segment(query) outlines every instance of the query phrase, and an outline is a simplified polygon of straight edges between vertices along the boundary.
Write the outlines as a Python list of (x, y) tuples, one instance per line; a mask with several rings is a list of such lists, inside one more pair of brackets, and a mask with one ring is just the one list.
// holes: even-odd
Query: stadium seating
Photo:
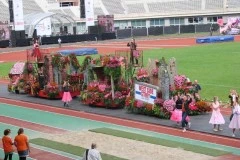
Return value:
[(227, 2), (228, 8), (240, 8), (240, 1), (238, 0), (228, 0), (228, 4)]
[(123, 14), (125, 13), (125, 9), (123, 7), (121, 2), (123, 1), (120, 0), (104, 0), (102, 1), (104, 5), (109, 13), (110, 14)]
[(206, 4), (205, 7), (206, 5), (206, 10), (217, 9), (223, 9), (223, 0), (206, 0)]
[(144, 6), (144, 4), (142, 3), (138, 3), (134, 4), (128, 4), (127, 6), (128, 10), (127, 8), (128, 12), (129, 13), (131, 13), (129, 14), (134, 13), (146, 13)]
[(9, 10), (7, 6), (1, 1), (0, 2), (0, 19), (1, 21), (5, 21), (9, 20)]
[(104, 15), (104, 13), (101, 7), (94, 7), (94, 14), (97, 15)]
[(36, 0), (23, 0), (23, 11), (24, 15), (35, 12), (44, 12), (41, 8), (35, 1)]

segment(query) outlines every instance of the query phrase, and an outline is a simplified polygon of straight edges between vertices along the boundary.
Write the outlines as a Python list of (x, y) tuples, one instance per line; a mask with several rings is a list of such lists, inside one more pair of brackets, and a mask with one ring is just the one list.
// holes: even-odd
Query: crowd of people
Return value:
[[(194, 91), (192, 95), (190, 94), (186, 94), (186, 95), (178, 93), (177, 95), (172, 98), (175, 102), (175, 107), (170, 118), (170, 120), (177, 122), (179, 126), (181, 122), (181, 127), (183, 128), (183, 132), (186, 132), (186, 129), (191, 127), (191, 121), (190, 123), (189, 113), (190, 109), (189, 106), (192, 101), (197, 101), (199, 97), (201, 88), (197, 81), (198, 80), (195, 80), (193, 85), (194, 89)], [(230, 90), (229, 98), (232, 111), (230, 118), (229, 128), (232, 129), (232, 136), (235, 137), (235, 131), (236, 129), (240, 129), (240, 113), (239, 96), (236, 90)], [(221, 105), (219, 101), (217, 96), (213, 96), (213, 102), (211, 103), (212, 113), (209, 123), (213, 125), (213, 131), (218, 132), (218, 131), (222, 131), (221, 125), (225, 124), (225, 120), (222, 114), (221, 113), (220, 107)]]

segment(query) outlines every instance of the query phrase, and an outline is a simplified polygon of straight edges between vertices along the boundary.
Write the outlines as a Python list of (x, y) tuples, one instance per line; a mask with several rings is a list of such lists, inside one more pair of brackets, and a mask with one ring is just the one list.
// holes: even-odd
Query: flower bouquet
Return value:
[(174, 83), (177, 89), (178, 88), (182, 88), (186, 80), (186, 76), (184, 75), (178, 75), (174, 77)]
[(75, 70), (78, 70), (80, 67), (78, 60), (79, 59), (77, 59), (75, 54), (70, 54), (69, 56), (71, 64)]
[(56, 98), (59, 94), (59, 92), (58, 85), (55, 83), (48, 83), (45, 89), (45, 91), (50, 99)]
[(140, 68), (137, 72), (137, 73), (136, 77), (137, 81), (142, 82), (146, 82), (147, 84), (150, 80), (147, 70), (143, 69), (145, 68)]
[(170, 99), (172, 100), (168, 100), (164, 101), (163, 106), (163, 107), (169, 111), (170, 112), (174, 110), (175, 104), (176, 104), (174, 100)]
[(133, 53), (133, 57), (137, 59), (140, 57), (140, 54), (138, 50), (134, 50)]

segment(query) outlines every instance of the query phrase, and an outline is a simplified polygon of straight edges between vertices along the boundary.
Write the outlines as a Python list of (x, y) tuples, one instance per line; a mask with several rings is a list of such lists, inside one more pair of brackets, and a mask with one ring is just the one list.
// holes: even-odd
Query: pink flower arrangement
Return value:
[(125, 57), (119, 57), (120, 65), (123, 66), (125, 65), (126, 61)]
[(139, 51), (135, 50), (133, 52), (133, 57), (137, 59), (141, 56), (140, 55)]
[(104, 84), (99, 84), (98, 87), (99, 91), (104, 92), (107, 86)]
[(186, 80), (186, 76), (184, 75), (178, 75), (174, 77), (174, 83), (177, 88), (181, 88), (184, 84), (184, 83)]
[(195, 103), (193, 102), (192, 101), (189, 105), (190, 110), (195, 111), (198, 109)]
[(175, 105), (175, 101), (173, 100), (166, 100), (165, 102), (164, 100), (163, 107), (166, 108), (169, 112), (172, 111), (173, 111)]
[(138, 108), (142, 108), (144, 105), (145, 104), (141, 101), (137, 101), (136, 107)]
[(159, 98), (158, 98), (154, 100), (155, 105), (162, 106), (163, 106), (164, 100)]
[(118, 61), (120, 60), (115, 57), (111, 57), (109, 62), (107, 63), (109, 64), (106, 64), (107, 67), (112, 68), (120, 67), (121, 65), (120, 61)]
[(139, 79), (149, 77), (147, 70), (143, 69), (145, 68), (140, 68), (137, 72), (137, 79)]
[(154, 68), (152, 71), (152, 76), (157, 77), (158, 77), (158, 68)]

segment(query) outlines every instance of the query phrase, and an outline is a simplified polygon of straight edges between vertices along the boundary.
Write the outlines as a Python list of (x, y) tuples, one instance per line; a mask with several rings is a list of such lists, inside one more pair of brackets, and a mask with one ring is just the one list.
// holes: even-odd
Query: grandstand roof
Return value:
[(42, 12), (40, 13), (31, 13), (27, 15), (24, 16), (25, 28), (26, 32), (28, 35), (28, 37), (32, 37), (34, 30), (36, 25), (44, 19), (49, 18), (49, 17), (56, 20), (63, 25), (64, 21), (67, 21), (73, 25), (75, 25), (76, 22), (75, 21), (72, 17), (64, 14), (49, 12)]

